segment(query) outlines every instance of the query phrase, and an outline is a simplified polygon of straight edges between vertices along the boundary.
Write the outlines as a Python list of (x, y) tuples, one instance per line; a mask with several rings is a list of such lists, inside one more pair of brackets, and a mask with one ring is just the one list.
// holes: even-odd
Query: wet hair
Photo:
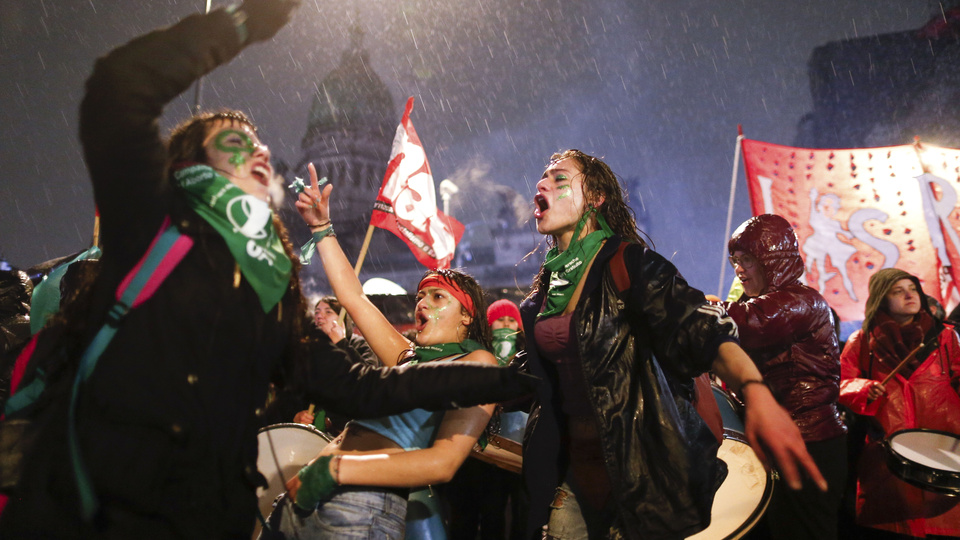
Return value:
[[(618, 177), (606, 163), (577, 149), (571, 149), (551, 154), (549, 163), (571, 158), (578, 166), (583, 176), (583, 190), (585, 199), (588, 204), (581, 217), (589, 211), (591, 206), (596, 206), (613, 232), (624, 240), (637, 243), (644, 246), (650, 245), (644, 238), (647, 235), (638, 229), (634, 210), (626, 203), (627, 195)], [(542, 265), (540, 271), (534, 279), (532, 294), (539, 292), (540, 283), (546, 279), (545, 270)], [(555, 245), (557, 239), (551, 236), (548, 240), (548, 244)], [(590, 218), (595, 228), (600, 229), (595, 218)]]
[(241, 111), (228, 109), (223, 109), (218, 111), (199, 113), (180, 123), (171, 131), (167, 144), (167, 164), (168, 174), (171, 165), (183, 162), (205, 163), (207, 159), (206, 151), (203, 144), (208, 134), (209, 127), (218, 120), (223, 120), (248, 126), (257, 134), (257, 127), (248, 116)]
[[(585, 198), (588, 204), (596, 206), (614, 233), (627, 240), (646, 246), (646, 242), (642, 239), (636, 222), (635, 213), (626, 203), (627, 195), (618, 177), (606, 163), (577, 149), (572, 149), (561, 152), (555, 153), (550, 156), (550, 164), (565, 159), (571, 159), (577, 163), (583, 175), (583, 189)], [(589, 207), (584, 209), (584, 214), (589, 211)], [(594, 204), (602, 200), (601, 204)]]
[[(482, 289), (476, 280), (470, 275), (458, 270), (438, 269), (425, 272), (424, 277), (436, 275), (451, 281), (467, 295), (473, 301), (475, 314), (471, 315), (472, 319), (467, 328), (467, 338), (478, 342), (487, 350), (492, 349), (492, 333), (486, 319), (487, 304)], [(470, 315), (464, 306), (461, 306), (461, 313)]]

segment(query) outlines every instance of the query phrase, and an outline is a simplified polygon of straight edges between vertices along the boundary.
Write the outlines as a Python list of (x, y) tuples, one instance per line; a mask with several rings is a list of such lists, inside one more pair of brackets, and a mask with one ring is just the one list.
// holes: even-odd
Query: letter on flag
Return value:
[(415, 98), (409, 97), (404, 113), (393, 142), (391, 157), (372, 213), (371, 224), (390, 231), (406, 242), (419, 262), (432, 269), (449, 268), (454, 255), (455, 246), (463, 235), (464, 227), (460, 222), (444, 214), (437, 208), (434, 182), (424, 149), (410, 119)]
[(957, 192), (960, 188), (960, 151), (922, 144), (860, 149), (807, 149), (782, 146), (744, 139), (743, 150), (747, 181), (753, 214), (774, 213), (785, 217), (796, 230), (806, 269), (803, 281), (820, 292), (845, 322), (862, 320), (868, 292), (869, 277), (880, 268), (897, 267), (919, 277), (925, 292), (945, 305), (954, 305), (958, 298), (955, 283), (960, 283), (960, 241), (957, 231), (960, 224)]

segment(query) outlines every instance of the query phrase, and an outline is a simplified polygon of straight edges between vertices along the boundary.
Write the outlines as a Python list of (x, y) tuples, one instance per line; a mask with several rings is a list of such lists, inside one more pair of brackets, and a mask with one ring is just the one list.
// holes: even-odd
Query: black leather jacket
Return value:
[[(621, 240), (614, 236), (601, 248), (589, 272), (573, 316), (576, 327), (576, 339), (585, 378), (599, 428), (603, 453), (616, 502), (617, 518), (612, 536), (635, 538), (683, 538), (708, 525), (714, 494), (726, 472), (724, 464), (716, 458), (718, 443), (691, 404), (692, 377), (708, 370), (722, 341), (736, 341), (736, 327), (722, 309), (708, 307), (701, 292), (690, 287), (668, 260), (641, 245), (628, 245), (623, 258), (630, 278), (630, 288), (620, 295), (608, 268)], [(554, 366), (539, 357), (534, 337), (526, 348), (529, 371), (549, 382), (538, 389), (538, 401), (529, 419), (524, 442), (524, 476), (531, 498), (529, 535), (536, 536), (549, 517), (549, 505), (569, 459), (560, 444), (564, 425)], [(524, 327), (533, 329), (546, 287), (542, 282), (538, 291), (523, 302), (521, 309)]]

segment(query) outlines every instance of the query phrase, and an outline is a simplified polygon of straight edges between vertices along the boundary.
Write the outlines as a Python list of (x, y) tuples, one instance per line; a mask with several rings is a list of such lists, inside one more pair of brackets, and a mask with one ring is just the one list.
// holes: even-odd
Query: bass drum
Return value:
[(887, 453), (887, 464), (893, 474), (909, 483), (926, 490), (949, 496), (960, 496), (960, 437), (951, 433), (926, 429), (908, 429), (892, 433), (883, 443)]
[(488, 443), (485, 449), (479, 449), (479, 445), (475, 445), (471, 455), (475, 458), (503, 469), (517, 474), (521, 474), (522, 462), (522, 440), (528, 416), (527, 412), (506, 412), (500, 414), (500, 423), (496, 434), (488, 434)]
[[(295, 423), (280, 423), (261, 428), (258, 435), (258, 452), (257, 467), (267, 480), (268, 488), (257, 488), (259, 511), (265, 520), (272, 511), (275, 499), (285, 492), (285, 482), (297, 474), (302, 467), (319, 453), (327, 444), (333, 440), (332, 436), (310, 425)], [(258, 519), (253, 537), (258, 538), (261, 524)]]
[(705, 540), (740, 539), (757, 524), (766, 510), (773, 495), (774, 483), (772, 474), (766, 470), (741, 433), (728, 429), (724, 429), (724, 438), (717, 456), (727, 464), (728, 474), (715, 496), (711, 514), (711, 522), (708, 528), (688, 538), (690, 539)]

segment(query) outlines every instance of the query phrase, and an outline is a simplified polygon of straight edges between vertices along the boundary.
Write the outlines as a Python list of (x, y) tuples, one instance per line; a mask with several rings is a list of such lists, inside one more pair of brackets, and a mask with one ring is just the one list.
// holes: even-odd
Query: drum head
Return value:
[(294, 423), (270, 425), (261, 429), (258, 435), (258, 452), (257, 467), (267, 480), (268, 489), (257, 488), (260, 512), (265, 519), (272, 510), (273, 501), (285, 491), (285, 481), (296, 475), (303, 466), (317, 455), (333, 438), (328, 434), (309, 425)]
[(960, 473), (960, 437), (944, 432), (921, 430), (906, 430), (895, 433), (889, 437), (889, 444), (891, 451), (903, 458), (919, 465), (953, 473)]
[(717, 456), (727, 464), (728, 474), (715, 496), (711, 514), (711, 523), (709, 527), (687, 539), (708, 540), (733, 539), (742, 537), (759, 521), (766, 509), (772, 496), (773, 488), (772, 477), (746, 442), (740, 439), (739, 434), (725, 430), (724, 439)]

